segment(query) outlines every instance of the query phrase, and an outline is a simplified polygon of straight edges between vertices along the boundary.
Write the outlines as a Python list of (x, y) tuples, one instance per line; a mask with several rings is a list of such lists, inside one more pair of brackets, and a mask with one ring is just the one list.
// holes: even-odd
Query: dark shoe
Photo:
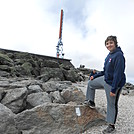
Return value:
[(102, 134), (106, 134), (115, 132), (115, 128), (114, 125), (108, 125), (108, 127), (102, 131), (104, 133)]
[(88, 106), (93, 109), (94, 107), (95, 109), (95, 103), (94, 102), (90, 100), (88, 103)]

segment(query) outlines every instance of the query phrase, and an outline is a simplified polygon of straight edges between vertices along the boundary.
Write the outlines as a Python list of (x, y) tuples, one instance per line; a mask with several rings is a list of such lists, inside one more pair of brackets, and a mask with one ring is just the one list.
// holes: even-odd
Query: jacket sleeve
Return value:
[(96, 78), (104, 75), (104, 71), (102, 71), (98, 73), (94, 75), (93, 74), (94, 80)]
[(119, 83), (120, 83), (122, 78), (124, 74), (125, 66), (125, 59), (123, 55), (121, 53), (120, 55), (118, 54), (114, 62), (114, 70), (113, 79), (111, 92), (114, 93), (115, 93), (117, 88), (118, 88)]
[(93, 72), (94, 71), (92, 71), (89, 76), (90, 77), (94, 75)]

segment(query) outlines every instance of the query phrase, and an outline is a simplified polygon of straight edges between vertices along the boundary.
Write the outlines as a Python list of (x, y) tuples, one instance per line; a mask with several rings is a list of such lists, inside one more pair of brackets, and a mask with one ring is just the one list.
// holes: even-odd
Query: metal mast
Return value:
[(59, 37), (58, 43), (56, 47), (57, 52), (56, 53), (56, 57), (59, 58), (64, 58), (63, 47), (62, 36), (63, 22), (63, 9), (61, 9), (61, 13), (60, 22)]

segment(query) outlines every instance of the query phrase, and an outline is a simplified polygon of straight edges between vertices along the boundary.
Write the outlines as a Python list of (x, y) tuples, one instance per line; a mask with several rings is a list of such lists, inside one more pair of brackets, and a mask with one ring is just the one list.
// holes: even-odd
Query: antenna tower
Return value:
[(64, 58), (63, 47), (62, 37), (63, 23), (63, 9), (61, 9), (61, 13), (60, 22), (59, 37), (58, 43), (56, 47), (56, 52), (57, 50), (56, 54), (56, 57), (59, 58)]

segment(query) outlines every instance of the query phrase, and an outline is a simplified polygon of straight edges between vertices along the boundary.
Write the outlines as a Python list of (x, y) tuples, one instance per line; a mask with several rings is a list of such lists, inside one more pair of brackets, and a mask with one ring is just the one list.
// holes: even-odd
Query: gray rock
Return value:
[(32, 71), (35, 69), (31, 66), (33, 65), (29, 62), (24, 62), (26, 63), (23, 63), (21, 67), (22, 67), (21, 70), (22, 68), (21, 72), (23, 75), (32, 76)]
[(0, 87), (6, 88), (11, 86), (10, 85), (9, 81), (5, 81), (7, 80), (3, 81), (5, 80), (1, 81), (0, 82)]
[(59, 68), (59, 63), (55, 61), (51, 60), (45, 60), (43, 61), (41, 66), (44, 67), (55, 68)]
[(61, 85), (65, 85), (63, 86), (68, 87), (72, 85), (72, 82), (70, 81), (59, 81), (57, 82)]
[(10, 89), (17, 88), (28, 87), (32, 85), (39, 85), (40, 87), (41, 83), (38, 79), (38, 81), (30, 78), (17, 78), (13, 80), (9, 80), (11, 81), (8, 80), (9, 82), (10, 84), (9, 85)]
[(7, 92), (6, 93), (3, 89), (1, 90), (0, 88), (0, 103), (1, 101), (5, 96)]
[(59, 91), (54, 91), (56, 92), (51, 92), (50, 95), (51, 98), (53, 103), (65, 104), (65, 102)]
[(0, 134), (18, 134), (19, 132), (16, 127), (14, 119), (15, 114), (13, 114), (13, 112), (2, 104), (0, 104)]
[(0, 70), (9, 72), (10, 73), (12, 69), (10, 66), (6, 65), (0, 65)]
[(123, 88), (123, 90), (133, 90), (134, 89), (134, 85), (130, 83), (126, 83)]
[(36, 66), (34, 68), (31, 62), (29, 60), (31, 59), (27, 60), (23, 60), (25, 61), (21, 63), (24, 63), (21, 65), (15, 65), (15, 74), (19, 76), (30, 76), (37, 75), (34, 73), (38, 73), (37, 69), (38, 70)]
[(28, 92), (26, 88), (14, 88), (16, 89), (11, 89), (7, 91), (7, 93), (3, 99), (2, 99), (1, 103), (8, 107), (8, 108), (12, 110), (12, 112), (17, 113), (21, 112), (25, 107), (26, 105), (26, 100), (27, 94)]
[(64, 80), (64, 76), (61, 69), (59, 68), (51, 68), (45, 67), (41, 69), (41, 73), (42, 75), (37, 78), (40, 79), (44, 82), (46, 82), (52, 78), (57, 78), (59, 80)]
[(27, 103), (32, 107), (34, 107), (40, 105), (44, 103), (51, 103), (51, 99), (49, 98), (48, 93), (44, 92), (40, 92), (38, 93), (33, 93), (29, 95), (28, 95), (27, 99)]
[(126, 90), (122, 90), (121, 94), (124, 95), (128, 95), (129, 94), (129, 90), (127, 88)]
[(2, 65), (6, 65), (13, 66), (13, 60), (8, 57), (8, 55), (0, 53), (0, 64)]
[(15, 122), (17, 126), (18, 129), (24, 132), (25, 130), (26, 134), (32, 133), (35, 134), (76, 134), (86, 131), (84, 130), (90, 127), (95, 123), (97, 124), (102, 121), (103, 121), (104, 117), (101, 115), (95, 110), (93, 110), (88, 107), (87, 107), (80, 105), (73, 105), (59, 104), (53, 103), (49, 104), (45, 103), (46, 104), (40, 105), (30, 110), (27, 110), (21, 113), (17, 114), (15, 118)]
[(122, 89), (122, 95), (130, 95), (131, 96), (132, 95), (133, 97), (134, 85), (130, 83), (126, 83)]
[(134, 89), (134, 85), (130, 83), (126, 83), (125, 86), (126, 88), (130, 89)]
[(81, 67), (78, 67), (80, 68), (76, 68), (85, 75), (90, 75), (90, 74), (92, 71), (92, 69), (85, 68)]
[(73, 89), (71, 88), (67, 88), (69, 89), (64, 89), (61, 93), (61, 95), (65, 101), (65, 103), (71, 102), (69, 101), (76, 102), (78, 104), (82, 104), (83, 101), (84, 103), (85, 97), (85, 96), (82, 91), (77, 89), (78, 88)]
[(28, 94), (34, 93), (41, 92), (43, 91), (40, 86), (41, 85), (32, 85), (28, 86)]
[(0, 87), (7, 88), (8, 89), (12, 89), (17, 88), (26, 87), (26, 86), (31, 84), (31, 82), (29, 78), (23, 78), (25, 77), (21, 78), (16, 77), (4, 78), (2, 77), (0, 80)]
[(130, 90), (129, 92), (129, 96), (134, 96), (134, 90)]
[(67, 70), (71, 70), (69, 69), (73, 67), (73, 66), (62, 64), (60, 64), (60, 68)]
[(11, 74), (5, 71), (0, 71), (0, 76), (3, 77), (9, 77), (10, 75)]
[(80, 74), (77, 73), (79, 73), (77, 69), (73, 68), (72, 68), (69, 70), (62, 69), (63, 75), (64, 73), (65, 80), (73, 82), (82, 81), (83, 79)]
[(73, 84), (69, 81), (61, 81), (63, 82), (59, 81), (49, 81), (47, 82), (42, 84), (42, 87), (43, 91), (48, 92), (48, 93), (50, 92), (59, 91), (63, 91), (61, 90), (66, 89), (72, 85)]
[(66, 70), (70, 70), (71, 68), (75, 68), (73, 64), (71, 62), (65, 61), (59, 62), (60, 64), (60, 68), (62, 68)]

